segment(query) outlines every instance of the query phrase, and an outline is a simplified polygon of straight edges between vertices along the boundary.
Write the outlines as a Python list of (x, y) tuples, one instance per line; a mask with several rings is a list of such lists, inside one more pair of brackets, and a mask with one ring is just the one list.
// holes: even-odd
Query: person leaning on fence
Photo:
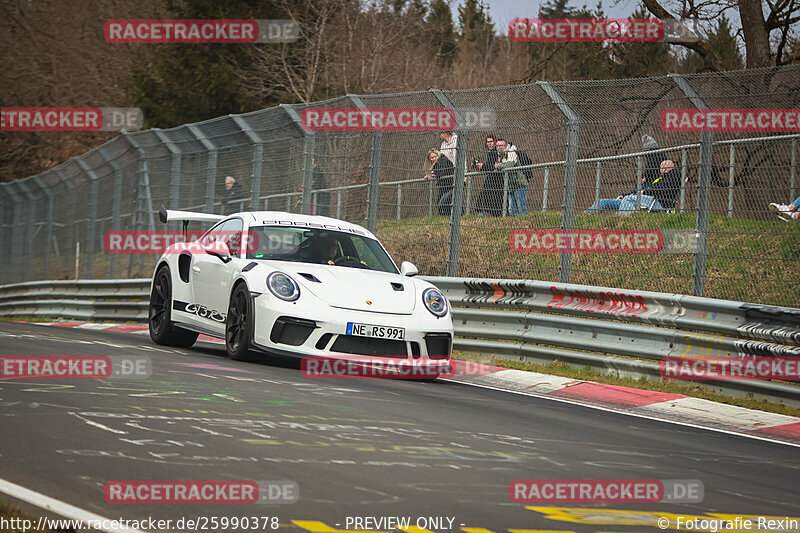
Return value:
[(496, 144), (499, 158), (496, 168), (502, 172), (504, 182), (507, 177), (508, 183), (508, 214), (514, 216), (527, 214), (527, 196), (528, 188), (526, 179), (522, 171), (513, 169), (519, 165), (516, 148), (504, 139), (498, 139)]
[(438, 193), (437, 198), (437, 207), (439, 215), (449, 216), (452, 205), (452, 198), (454, 186), (454, 165), (448, 158), (440, 154), (439, 150), (431, 149), (428, 153), (426, 164), (426, 170), (425, 179), (435, 179)]
[(476, 201), (476, 210), (479, 216), (487, 215), (498, 216), (502, 215), (502, 201), (503, 181), (502, 174), (495, 170), (495, 165), (498, 161), (499, 154), (496, 149), (496, 137), (493, 133), (486, 136), (486, 157), (484, 162), (476, 161), (473, 162), (473, 169), (480, 170), (486, 172), (482, 189)]
[(777, 212), (777, 217), (786, 222), (793, 220), (800, 220), (800, 197), (799, 197), (789, 204), (770, 203), (769, 208), (773, 211)]
[(243, 210), (242, 201), (242, 188), (231, 175), (225, 178), (225, 189), (222, 194), (221, 198), (222, 210), (222, 215), (229, 215)]

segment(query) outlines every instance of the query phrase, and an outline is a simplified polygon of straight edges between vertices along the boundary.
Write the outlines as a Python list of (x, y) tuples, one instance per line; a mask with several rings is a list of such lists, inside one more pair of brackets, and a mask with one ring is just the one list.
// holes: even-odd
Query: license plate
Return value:
[(389, 339), (404, 340), (405, 330), (404, 328), (368, 324), (352, 323), (347, 323), (346, 335), (350, 335), (370, 337)]

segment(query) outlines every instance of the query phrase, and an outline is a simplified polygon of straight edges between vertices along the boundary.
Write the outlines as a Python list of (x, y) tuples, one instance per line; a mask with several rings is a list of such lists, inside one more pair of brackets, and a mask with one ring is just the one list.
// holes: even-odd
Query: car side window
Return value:
[(213, 228), (202, 238), (201, 243), (204, 246), (214, 242), (224, 242), (228, 247), (232, 256), (239, 256), (241, 249), (241, 241), (243, 229), (243, 221), (237, 218), (227, 220)]

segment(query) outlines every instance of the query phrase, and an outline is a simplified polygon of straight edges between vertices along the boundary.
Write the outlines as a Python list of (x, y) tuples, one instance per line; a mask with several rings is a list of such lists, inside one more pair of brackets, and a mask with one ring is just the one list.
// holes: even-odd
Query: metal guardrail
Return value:
[[(722, 357), (767, 356), (800, 357), (800, 309), (755, 304), (682, 295), (537, 281), (432, 277), (424, 277), (443, 291), (452, 305), (456, 337), (453, 349), (511, 356), (530, 362), (543, 363), (559, 360), (571, 365), (636, 377), (660, 377), (658, 361), (665, 357), (690, 357), (707, 356)], [(704, 383), (709, 387), (730, 394), (760, 397), (800, 407), (800, 384), (754, 380), (727, 380)]]
[[(665, 357), (713, 356), (718, 357), (765, 356), (800, 357), (800, 309), (671, 294), (536, 281), (434, 277), (424, 277), (444, 292), (452, 306), (456, 337), (453, 349), (516, 357), (531, 362), (562, 361), (572, 365), (637, 377), (660, 377), (658, 361)], [(150, 279), (119, 280), (45, 281), (0, 286), (0, 316), (27, 316), (106, 321), (146, 321)], [(706, 385), (729, 394), (756, 396), (800, 407), (800, 385), (786, 382), (730, 380)]]
[(144, 322), (147, 318), (149, 294), (151, 279), (108, 280), (42, 281), (0, 286), (0, 316), (27, 316), (46, 317), (56, 319), (76, 319), (94, 321), (129, 321)]

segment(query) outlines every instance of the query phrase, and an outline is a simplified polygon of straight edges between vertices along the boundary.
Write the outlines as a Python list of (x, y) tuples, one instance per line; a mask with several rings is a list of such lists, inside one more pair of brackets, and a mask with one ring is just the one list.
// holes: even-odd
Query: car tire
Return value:
[(249, 291), (245, 283), (240, 283), (235, 288), (231, 295), (226, 319), (225, 336), (225, 342), (227, 354), (232, 360), (241, 361), (254, 361), (254, 356), (251, 351), (252, 341), (253, 307)]
[(163, 265), (155, 275), (148, 308), (148, 326), (151, 339), (157, 344), (175, 347), (190, 347), (195, 343), (198, 337), (198, 333), (182, 329), (174, 326), (171, 320), (172, 297), (171, 292), (171, 278), (169, 268)]

